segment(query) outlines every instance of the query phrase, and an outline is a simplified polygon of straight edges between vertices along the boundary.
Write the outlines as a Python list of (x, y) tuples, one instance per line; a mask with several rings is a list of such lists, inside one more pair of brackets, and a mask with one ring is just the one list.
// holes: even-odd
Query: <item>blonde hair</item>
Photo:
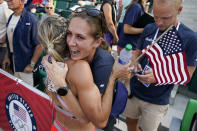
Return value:
[(56, 15), (52, 15), (47, 17), (41, 21), (38, 27), (38, 39), (40, 42), (43, 48), (51, 55), (58, 61), (64, 62), (64, 58), (69, 56), (69, 53), (68, 48), (66, 42), (66, 37), (67, 23), (66, 19), (60, 16)]
[(175, 6), (175, 9), (178, 9), (182, 4), (182, 0), (154, 0), (153, 5), (154, 3), (156, 4), (160, 3), (158, 4), (165, 4), (169, 2), (174, 2)]
[[(38, 28), (38, 39), (46, 52), (56, 59), (55, 60), (60, 62), (64, 62), (64, 58), (69, 56), (69, 51), (66, 42), (66, 36), (67, 24), (67, 20), (64, 18), (60, 16), (56, 15), (51, 15), (40, 21)], [(52, 105), (54, 102), (58, 102), (56, 97), (56, 93), (52, 92), (49, 91), (46, 86), (45, 93), (47, 93), (52, 99)]]

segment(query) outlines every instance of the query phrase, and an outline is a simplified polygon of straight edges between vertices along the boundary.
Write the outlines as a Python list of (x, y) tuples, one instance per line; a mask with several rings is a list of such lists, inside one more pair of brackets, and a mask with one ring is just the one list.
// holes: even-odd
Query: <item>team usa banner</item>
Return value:
[(4, 131), (50, 131), (50, 130), (54, 116), (53, 106), (52, 105), (48, 96), (35, 88), (25, 83), (21, 80), (15, 77), (0, 69), (0, 128)]

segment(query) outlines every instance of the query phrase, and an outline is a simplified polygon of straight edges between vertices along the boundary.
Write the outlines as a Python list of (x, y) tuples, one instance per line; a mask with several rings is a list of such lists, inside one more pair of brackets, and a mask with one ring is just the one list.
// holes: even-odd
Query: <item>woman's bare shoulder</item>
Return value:
[[(68, 66), (68, 70), (67, 79), (70, 83), (71, 84), (77, 88), (77, 90), (80, 89), (80, 90), (83, 89), (87, 89), (93, 85), (94, 85), (94, 82), (91, 70), (88, 62), (87, 62), (83, 60), (78, 60), (76, 61), (69, 61), (67, 62)], [(86, 86), (89, 85), (91, 86)]]
[(90, 66), (88, 62), (84, 60), (70, 60), (66, 61), (66, 62), (68, 66), (68, 72), (69, 70), (68, 75), (69, 76), (71, 76), (74, 80), (74, 76), (76, 80), (78, 78), (83, 79), (80, 77), (86, 78), (84, 77), (89, 78), (93, 77), (92, 76), (92, 74)]
[(73, 69), (74, 67), (74, 69), (79, 68), (83, 68), (81, 67), (86, 68), (90, 68), (89, 63), (87, 61), (83, 60), (67, 60), (66, 62), (67, 64), (69, 69)]

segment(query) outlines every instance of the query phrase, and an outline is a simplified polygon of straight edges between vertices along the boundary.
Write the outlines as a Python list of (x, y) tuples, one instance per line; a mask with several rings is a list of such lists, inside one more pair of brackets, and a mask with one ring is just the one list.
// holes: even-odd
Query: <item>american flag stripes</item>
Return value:
[(19, 118), (25, 122), (27, 122), (26, 117), (26, 111), (22, 108), (16, 104), (14, 103), (13, 102), (14, 110), (14, 114), (19, 117)]
[(150, 45), (146, 47), (146, 49), (142, 50), (148, 58), (151, 64), (153, 69), (153, 73), (155, 77), (156, 81), (156, 85), (176, 84), (185, 84), (189, 82), (190, 81), (190, 77), (187, 68), (186, 55), (184, 51), (183, 50), (183, 45), (181, 40), (179, 36), (175, 27), (174, 27), (170, 30), (156, 43), (146, 52), (145, 52), (148, 47), (149, 48)]

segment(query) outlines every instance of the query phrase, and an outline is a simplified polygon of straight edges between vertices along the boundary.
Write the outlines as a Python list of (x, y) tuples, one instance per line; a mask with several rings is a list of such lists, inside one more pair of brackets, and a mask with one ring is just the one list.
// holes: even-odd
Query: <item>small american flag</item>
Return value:
[(14, 110), (14, 114), (24, 121), (25, 123), (26, 121), (26, 111), (22, 108), (16, 104), (14, 103), (13, 102)]
[[(189, 82), (190, 81), (190, 77), (187, 68), (186, 55), (184, 51), (183, 50), (183, 45), (181, 40), (179, 36), (175, 27), (172, 27), (163, 37), (148, 50), (145, 54), (145, 56), (147, 56), (153, 68), (153, 73), (155, 77), (156, 81), (156, 85), (176, 84), (185, 84)], [(145, 49), (141, 51), (144, 52), (148, 48), (149, 48), (150, 45)]]

